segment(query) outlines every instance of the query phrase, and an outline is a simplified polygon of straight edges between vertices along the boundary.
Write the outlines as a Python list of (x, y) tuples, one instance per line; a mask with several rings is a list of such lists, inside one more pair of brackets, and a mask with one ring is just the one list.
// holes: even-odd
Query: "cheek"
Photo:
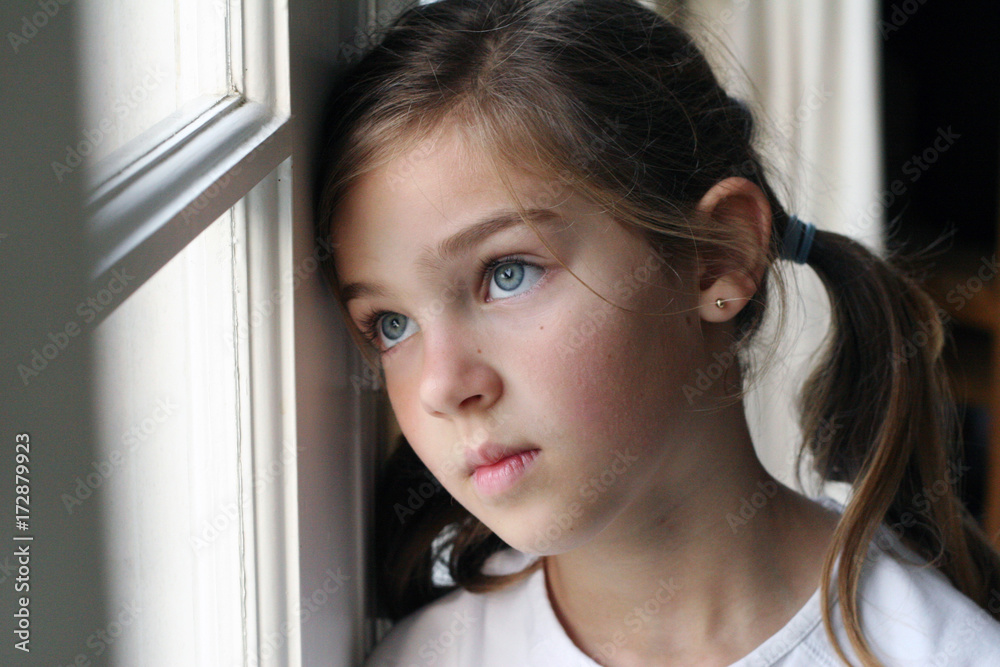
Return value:
[[(594, 304), (563, 309), (558, 320), (546, 325), (540, 336), (522, 348), (519, 365), (528, 371), (522, 390), (542, 412), (538, 416), (545, 427), (539, 436), (556, 442), (567, 441), (596, 455), (627, 442), (639, 451), (657, 447), (685, 428), (685, 412), (689, 407), (683, 391), (696, 365), (696, 334), (682, 316), (644, 317), (598, 302)], [(641, 308), (634, 303), (626, 306)]]
[(664, 343), (663, 337), (649, 324), (628, 313), (604, 304), (588, 308), (579, 307), (565, 310), (553, 327), (545, 326), (546, 338), (532, 345), (523, 363), (525, 368), (533, 369), (534, 383), (548, 392), (540, 404), (575, 406), (576, 416), (584, 420), (592, 420), (613, 407), (631, 404), (650, 395), (651, 384), (662, 384), (664, 379), (675, 374), (675, 355)]
[(431, 416), (425, 411), (420, 400), (418, 374), (410, 368), (405, 370), (400, 365), (394, 373), (386, 373), (386, 389), (396, 421), (410, 446), (435, 477), (453, 494), (456, 489), (451, 486), (453, 480), (464, 477), (464, 472), (460, 467), (464, 458), (464, 450), (471, 443), (460, 440), (452, 420)]
[(429, 422), (419, 416), (422, 411), (416, 385), (402, 378), (396, 373), (386, 373), (386, 390), (394, 416), (402, 432), (418, 457), (434, 472), (436, 463), (430, 456), (431, 452), (428, 445), (434, 435), (428, 431)]

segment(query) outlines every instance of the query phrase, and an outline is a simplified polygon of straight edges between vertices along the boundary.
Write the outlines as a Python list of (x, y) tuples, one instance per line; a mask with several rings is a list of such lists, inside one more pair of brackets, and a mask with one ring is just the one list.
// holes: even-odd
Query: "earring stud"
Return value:
[(736, 297), (738, 298), (734, 298), (726, 299), (718, 298), (715, 302), (716, 306), (721, 309), (722, 308), (724, 308), (724, 303), (728, 301), (738, 300), (740, 298)]

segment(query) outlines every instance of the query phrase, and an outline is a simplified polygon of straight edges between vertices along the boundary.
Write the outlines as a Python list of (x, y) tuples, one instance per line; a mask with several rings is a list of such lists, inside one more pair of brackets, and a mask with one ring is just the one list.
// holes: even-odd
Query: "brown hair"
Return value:
[[(561, 188), (584, 193), (625, 225), (643, 231), (652, 246), (682, 264), (695, 257), (735, 270), (750, 270), (748, 230), (697, 215), (694, 207), (713, 185), (732, 175), (753, 181), (768, 198), (774, 217), (767, 267), (756, 296), (735, 316), (735, 336), (742, 350), (759, 329), (767, 305), (769, 283), (782, 304), (785, 286), (775, 265), (788, 216), (769, 184), (754, 144), (755, 128), (750, 109), (728, 96), (688, 33), (634, 0), (444, 0), (404, 11), (360, 61), (344, 72), (335, 85), (317, 189), (318, 236), (328, 240), (338, 205), (356, 178), (426, 141), (447, 122), (461, 125), (478, 155), (489, 156), (496, 170), (529, 164)], [(938, 308), (892, 257), (884, 260), (844, 235), (818, 230), (808, 262), (827, 288), (833, 313), (825, 354), (799, 394), (803, 445), (822, 479), (848, 482), (854, 486), (823, 566), (823, 622), (836, 651), (849, 662), (832, 631), (828, 601), (834, 564), (841, 558), (836, 581), (839, 607), (853, 648), (865, 665), (879, 665), (862, 634), (857, 599), (862, 567), (877, 526), (886, 521), (906, 545), (946, 575), (956, 588), (986, 609), (988, 591), (1000, 589), (1000, 558), (958, 499), (948, 467), (955, 457), (958, 422), (941, 358), (946, 333)], [(527, 576), (541, 565), (541, 559), (522, 572), (497, 577), (481, 572), (485, 559), (507, 545), (451, 497), (404, 442), (385, 463), (377, 486), (376, 535), (381, 613), (396, 620), (455, 588), (432, 585), (431, 568), (444, 557), (454, 583), (474, 592), (494, 590)], [(950, 487), (933, 502), (918, 502), (920, 494), (943, 483)], [(336, 267), (331, 260), (323, 268), (339, 298)], [(349, 330), (363, 352), (372, 350), (347, 317)], [(740, 369), (748, 374), (755, 368), (740, 354)], [(832, 438), (827, 425), (840, 425)]]

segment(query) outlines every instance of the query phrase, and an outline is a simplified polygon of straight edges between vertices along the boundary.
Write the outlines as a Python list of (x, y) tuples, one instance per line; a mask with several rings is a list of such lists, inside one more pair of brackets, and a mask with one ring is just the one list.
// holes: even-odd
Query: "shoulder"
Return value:
[[(1000, 665), (1000, 623), (970, 599), (957, 590), (944, 575), (907, 549), (883, 527), (873, 542), (859, 589), (859, 608), (864, 635), (876, 656), (888, 667), (926, 667)], [(821, 622), (817, 623), (801, 643), (775, 664), (790, 667), (801, 665), (841, 665)], [(842, 647), (855, 664), (860, 664), (847, 637), (839, 610), (834, 601), (832, 618), (835, 633)], [(996, 592), (994, 605), (1000, 607), (1000, 592)]]
[[(497, 591), (476, 594), (460, 588), (402, 618), (378, 643), (365, 663), (365, 667), (409, 667), (413, 665), (431, 665), (445, 667), (483, 664), (484, 656), (493, 656), (506, 648), (489, 645), (497, 640), (497, 629), (505, 629), (506, 643), (517, 642), (518, 638), (527, 636), (526, 628), (517, 630), (531, 620), (532, 604), (529, 594), (529, 577)], [(509, 550), (494, 555), (488, 562), (488, 572), (499, 573), (515, 572), (530, 564), (530, 559), (520, 552)]]
[(886, 529), (879, 534), (889, 546), (872, 550), (878, 552), (860, 597), (864, 628), (874, 648), (889, 660), (902, 665), (1000, 665), (1000, 622), (955, 588), (941, 572), (925, 563), (898, 542)]
[(395, 624), (383, 639), (379, 641), (365, 663), (365, 667), (400, 667), (414, 665), (451, 665), (472, 664), (462, 661), (455, 648), (475, 643), (478, 622), (483, 616), (484, 596), (457, 589), (432, 603), (412, 613)]

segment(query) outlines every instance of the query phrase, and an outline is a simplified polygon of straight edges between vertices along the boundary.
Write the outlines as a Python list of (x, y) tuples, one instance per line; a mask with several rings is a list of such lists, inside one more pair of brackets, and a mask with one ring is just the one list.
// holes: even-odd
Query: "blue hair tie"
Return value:
[(806, 264), (811, 249), (816, 228), (813, 224), (802, 221), (794, 214), (789, 217), (786, 227), (780, 257), (802, 264)]

